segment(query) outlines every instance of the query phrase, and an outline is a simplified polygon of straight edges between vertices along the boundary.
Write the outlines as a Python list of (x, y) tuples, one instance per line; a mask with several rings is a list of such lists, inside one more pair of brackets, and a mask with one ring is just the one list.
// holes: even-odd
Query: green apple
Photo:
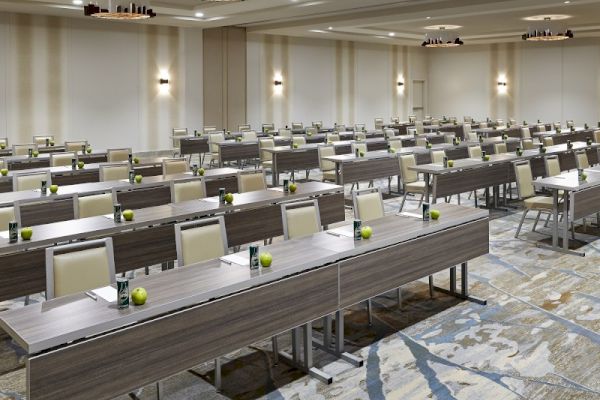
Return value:
[(232, 193), (227, 193), (226, 195), (225, 193), (224, 199), (228, 204), (232, 204), (234, 197)]
[(39, 151), (35, 150), (35, 152), (34, 150), (32, 154), (33, 156), (34, 157), (38, 157), (39, 155)]
[(134, 217), (134, 213), (131, 209), (127, 209), (122, 212), (122, 214), (123, 216), (126, 221), (132, 221)]
[(372, 235), (372, 228), (369, 226), (365, 226), (361, 228), (361, 237), (364, 239), (370, 239)]
[(137, 306), (145, 304), (147, 299), (147, 292), (144, 288), (138, 287), (134, 289), (133, 289), (131, 293), (131, 297), (133, 304)]
[(236, 142), (241, 142), (242, 141), (242, 137), (236, 137)]
[(2, 169), (0, 169), (0, 174), (3, 176), (7, 176), (8, 172), (8, 169), (4, 168)]
[(359, 151), (359, 156), (362, 157), (366, 156), (365, 155), (365, 154), (362, 150), (360, 153)]
[(78, 163), (78, 167), (79, 169), (83, 169), (85, 165), (86, 164), (82, 161), (79, 161)]
[(582, 181), (588, 180), (587, 179), (587, 175), (586, 173), (582, 173), (581, 176)]
[(30, 240), (32, 236), (33, 232), (32, 228), (26, 227), (25, 227), (21, 229), (21, 236), (23, 240)]
[(135, 179), (135, 182), (139, 184), (140, 183), (141, 183), (143, 178), (142, 175), (136, 175), (134, 179)]
[(134, 164), (138, 164), (140, 163), (140, 159), (137, 157), (133, 158), (133, 160)]
[(484, 157), (484, 161), (489, 161), (490, 160), (490, 156), (489, 155), (485, 155)]
[(198, 171), (198, 173), (200, 176), (204, 176), (205, 172), (205, 169), (204, 168), (200, 168)]
[(307, 135), (308, 137), (309, 135), (309, 137), (313, 135), (313, 133), (312, 132), (308, 132)]
[(438, 220), (440, 216), (440, 211), (436, 209), (432, 209), (431, 211), (430, 209), (430, 215), (431, 219), (436, 220)]
[(294, 183), (290, 183), (289, 186), (289, 190), (292, 194), (293, 193), (297, 190), (297, 185)]
[(544, 147), (542, 148), (541, 149), (541, 153), (546, 153), (546, 148)]
[(50, 143), (49, 141), (50, 146), (54, 146), (55, 144), (55, 142), (51, 140)]
[(266, 252), (260, 254), (259, 259), (262, 266), (266, 268), (271, 266), (272, 262), (272, 256), (270, 253)]
[(387, 151), (390, 153), (396, 153), (396, 150), (393, 148), (391, 148)]
[(295, 149), (299, 148), (299, 146), (296, 142), (295, 144), (294, 142), (293, 147)]
[(0, 149), (2, 149), (2, 150), (6, 148), (6, 145), (4, 143), (0, 143)]
[(447, 164), (450, 168), (454, 166), (454, 160), (448, 160), (448, 164)]
[(89, 146), (86, 150), (87, 153), (90, 154), (92, 153), (92, 148), (90, 147)]
[(52, 194), (56, 194), (57, 193), (59, 188), (58, 185), (53, 185), (55, 184), (51, 185), (49, 189)]

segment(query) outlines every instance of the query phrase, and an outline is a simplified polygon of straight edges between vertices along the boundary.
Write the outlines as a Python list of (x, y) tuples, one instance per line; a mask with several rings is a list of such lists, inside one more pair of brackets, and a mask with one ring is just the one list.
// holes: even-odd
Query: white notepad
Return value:
[(421, 215), (416, 213), (406, 212), (402, 212), (397, 215), (399, 215), (414, 218), (421, 219), (424, 217)]
[(107, 286), (105, 287), (104, 287), (92, 290), (93, 294), (94, 294), (100, 298), (101, 298), (108, 302), (116, 302), (118, 297), (117, 293), (117, 289), (111, 286)]
[(9, 232), (7, 231), (0, 231), (0, 237), (5, 239), (9, 239)]
[(235, 264), (245, 266), (249, 266), (249, 256), (248, 254), (244, 255), (238, 253), (236, 254), (231, 254), (226, 256), (220, 257), (220, 260), (228, 264)]
[(343, 227), (339, 228), (333, 229), (327, 231), (327, 233), (328, 233), (335, 236), (340, 236), (352, 238), (354, 237), (354, 234), (352, 230), (347, 227)]

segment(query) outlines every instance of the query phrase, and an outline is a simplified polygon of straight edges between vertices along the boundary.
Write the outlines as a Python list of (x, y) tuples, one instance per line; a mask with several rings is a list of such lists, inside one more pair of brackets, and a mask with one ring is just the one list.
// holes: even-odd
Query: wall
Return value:
[[(290, 125), (292, 121), (308, 124), (316, 120), (322, 120), (326, 126), (332, 126), (335, 122), (347, 124), (366, 123), (369, 128), (374, 126), (374, 118), (381, 117), (388, 121), (391, 116), (399, 116), (404, 119), (411, 113), (411, 83), (413, 79), (427, 80), (427, 64), (424, 50), (417, 47), (410, 47), (342, 41), (290, 37), (256, 34), (247, 34), (247, 98), (249, 123), (256, 128), (262, 123), (273, 123), (277, 126)], [(406, 84), (400, 92), (396, 86), (400, 75)], [(280, 77), (284, 84), (276, 88), (273, 83), (276, 77)]]
[[(461, 48), (447, 49), (429, 49), (429, 110), (432, 115), (454, 115), (460, 117), (468, 114), (480, 119), (485, 117), (500, 118), (513, 117), (519, 121), (526, 120), (563, 121), (573, 119), (582, 125), (586, 122), (595, 125), (600, 118), (600, 42), (596, 39), (573, 39), (575, 40), (553, 43), (528, 43), (524, 42), (489, 45), (465, 46)], [(497, 82), (500, 75), (506, 75), (507, 93), (499, 94)]]
[[(171, 128), (179, 126), (202, 127), (202, 30), (188, 29), (142, 24), (110, 22), (79, 18), (64, 18), (18, 14), (0, 13), (0, 123), (0, 136), (8, 136), (11, 143), (28, 143), (35, 134), (54, 134), (58, 141), (86, 138), (96, 148), (123, 146), (131, 147), (136, 151), (168, 148)], [(164, 68), (170, 76), (170, 94), (159, 94), (158, 78)]]

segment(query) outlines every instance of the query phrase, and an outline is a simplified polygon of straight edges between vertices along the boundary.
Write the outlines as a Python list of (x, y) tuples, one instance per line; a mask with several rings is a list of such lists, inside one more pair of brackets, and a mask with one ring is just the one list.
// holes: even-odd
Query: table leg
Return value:
[(425, 197), (424, 201), (428, 203), (430, 202), (430, 198), (429, 191), (430, 191), (429, 184), (430, 174), (428, 173), (424, 173), (424, 180), (426, 184), (425, 191)]
[(468, 286), (468, 266), (467, 262), (461, 264), (461, 289), (460, 293), (456, 292), (456, 267), (452, 267), (450, 270), (450, 290), (434, 286), (435, 290), (445, 294), (476, 303), (482, 305), (487, 305), (487, 300), (483, 299), (473, 296), (469, 295)]
[(558, 213), (559, 207), (559, 197), (558, 190), (553, 190), (553, 223), (552, 248), (558, 248), (559, 222), (558, 217), (559, 211)]
[(569, 240), (569, 224), (568, 203), (567, 199), (568, 201), (569, 196), (565, 196), (565, 198), (563, 202), (563, 250), (568, 250)]

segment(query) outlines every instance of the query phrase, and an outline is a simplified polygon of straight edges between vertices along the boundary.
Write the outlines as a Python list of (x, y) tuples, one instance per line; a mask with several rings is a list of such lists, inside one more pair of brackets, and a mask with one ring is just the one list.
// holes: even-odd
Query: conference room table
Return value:
[(496, 154), (490, 154), (490, 161), (484, 161), (480, 158), (476, 159), (471, 158), (455, 159), (453, 167), (445, 167), (440, 163), (435, 163), (416, 165), (408, 168), (424, 175), (424, 180), (431, 183), (431, 189), (426, 187), (425, 201), (429, 200), (431, 191), (433, 204), (438, 198), (466, 193), (479, 189), (494, 187), (495, 191), (493, 198), (495, 207), (497, 206), (498, 196), (498, 187), (515, 181), (514, 169), (512, 163), (519, 160), (529, 160), (531, 164), (533, 177), (545, 176), (544, 156), (558, 154), (561, 168), (563, 171), (576, 168), (575, 151), (585, 149), (590, 163), (596, 165), (599, 161), (598, 149), (600, 145), (596, 144), (588, 147), (586, 143), (574, 142), (572, 149), (568, 149), (566, 144), (548, 146), (543, 154), (538, 150), (524, 150), (522, 156), (517, 156), (515, 152)]
[(390, 178), (396, 175), (399, 179), (400, 173), (398, 156), (402, 151), (407, 152), (411, 150), (400, 149), (400, 153), (391, 153), (386, 150), (370, 151), (366, 152), (363, 156), (356, 157), (356, 154), (343, 154), (324, 157), (324, 160), (335, 162), (336, 184), (343, 186), (348, 183), (356, 183), (362, 181), (370, 181), (379, 178)]
[[(468, 295), (468, 261), (489, 252), (489, 216), (486, 211), (445, 204), (439, 206), (441, 219), (428, 221), (406, 215), (390, 215), (369, 222), (374, 232), (370, 240), (353, 241), (348, 226), (270, 245), (262, 248), (273, 255), (272, 267), (249, 270), (247, 252), (236, 253), (234, 263), (224, 257), (130, 280), (130, 288), (143, 287), (149, 292), (145, 305), (118, 309), (115, 303), (99, 295), (95, 301), (83, 292), (0, 313), (0, 325), (26, 353), (27, 395), (31, 400), (62, 399), (110, 399), (268, 338), (290, 331), (303, 331), (303, 360), (297, 360), (303, 370), (313, 376), (326, 377), (325, 373), (316, 369), (312, 361), (313, 342), (312, 321), (336, 312), (336, 354), (344, 350), (343, 309), (440, 271), (450, 270), (450, 288), (441, 291), (462, 299), (475, 300)], [(456, 287), (456, 267), (460, 263), (462, 276), (460, 292)], [(106, 290), (114, 293), (114, 285)]]
[[(11, 170), (19, 170), (50, 167), (50, 153), (40, 153), (37, 157), (29, 157), (28, 155), (14, 156), (7, 156), (2, 158), (4, 162), (4, 168)], [(77, 161), (84, 161), (86, 164), (91, 163), (98, 163), (107, 162), (107, 154), (104, 150), (99, 152), (97, 152), (82, 154), (81, 152), (77, 152)]]
[(484, 128), (480, 128), (472, 129), (478, 136), (482, 136), (485, 138), (489, 138), (500, 137), (505, 135), (511, 138), (521, 138), (521, 128), (520, 124), (515, 126), (508, 127), (502, 128), (489, 128), (491, 127)]
[(61, 243), (97, 238), (112, 237), (114, 244), (116, 272), (120, 273), (153, 265), (171, 262), (176, 259), (174, 224), (196, 218), (224, 215), (229, 246), (233, 247), (282, 235), (283, 231), (280, 203), (316, 197), (319, 203), (321, 222), (324, 226), (345, 220), (343, 187), (331, 184), (318, 182), (298, 183), (296, 193), (284, 193), (281, 188), (234, 194), (233, 204), (220, 204), (217, 197), (161, 205), (134, 210), (135, 214), (134, 221), (114, 223), (112, 212), (110, 215), (68, 220), (32, 226), (33, 236), (31, 240), (20, 239), (15, 243), (8, 243), (8, 231), (0, 231), (0, 301), (16, 298), (45, 290), (45, 248)]
[(541, 140), (547, 137), (551, 137), (553, 141), (553, 144), (561, 144), (566, 143), (570, 140), (571, 142), (580, 141), (585, 142), (589, 139), (594, 141), (594, 133), (595, 129), (586, 129), (582, 127), (578, 127), (573, 131), (567, 129), (563, 130), (559, 133), (555, 130), (551, 130), (543, 132), (536, 132), (532, 134), (534, 137), (538, 137)]
[[(38, 146), (37, 149), (40, 154), (44, 154), (58, 152), (65, 152), (67, 148), (63, 145), (55, 146), (48, 146), (42, 145), (44, 146)], [(13, 155), (12, 149), (12, 146), (9, 145), (3, 149), (0, 149), (0, 157), (4, 157), (11, 156)]]
[[(532, 183), (537, 190), (547, 190), (552, 192), (553, 203), (552, 246), (539, 245), (542, 247), (547, 247), (555, 251), (574, 255), (585, 256), (585, 252), (569, 250), (569, 227), (572, 222), (600, 212), (600, 168), (595, 167), (584, 170), (587, 176), (586, 180), (580, 180), (578, 171), (564, 172), (559, 175), (537, 179)], [(562, 211), (562, 221), (559, 221), (559, 215)], [(562, 244), (559, 243), (561, 234), (562, 229)]]

